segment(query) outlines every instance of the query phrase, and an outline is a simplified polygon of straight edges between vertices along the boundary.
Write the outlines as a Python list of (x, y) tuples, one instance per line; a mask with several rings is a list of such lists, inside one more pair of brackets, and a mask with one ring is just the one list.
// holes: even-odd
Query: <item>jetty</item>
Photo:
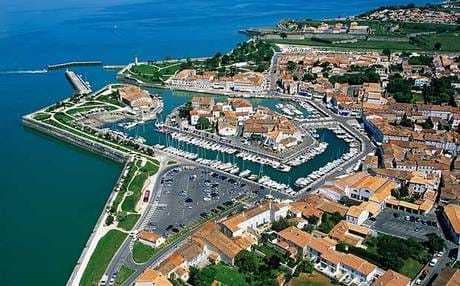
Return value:
[(83, 80), (81, 76), (70, 70), (66, 70), (65, 75), (68, 80), (71, 84), (74, 90), (75, 90), (75, 94), (79, 95), (83, 95), (90, 94), (92, 91), (90, 86), (87, 82)]
[(50, 70), (54, 70), (68, 68), (78, 66), (87, 66), (102, 65), (102, 61), (71, 61), (73, 62), (68, 62), (57, 64), (51, 64), (47, 66), (47, 69)]

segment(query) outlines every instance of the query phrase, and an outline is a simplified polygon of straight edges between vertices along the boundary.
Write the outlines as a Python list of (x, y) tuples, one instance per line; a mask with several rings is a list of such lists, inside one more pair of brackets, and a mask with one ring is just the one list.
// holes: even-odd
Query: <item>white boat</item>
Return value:
[(251, 173), (251, 171), (249, 170), (245, 170), (243, 171), (238, 175), (243, 178), (245, 177), (248, 177)]

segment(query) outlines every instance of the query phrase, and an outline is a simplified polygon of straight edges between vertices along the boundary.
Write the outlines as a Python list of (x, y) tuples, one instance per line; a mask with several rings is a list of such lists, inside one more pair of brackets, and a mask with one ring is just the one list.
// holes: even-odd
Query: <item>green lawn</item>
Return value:
[(69, 124), (72, 120), (73, 122), (73, 118), (62, 112), (56, 112), (58, 113), (54, 114), (54, 118), (60, 122), (65, 124)]
[(240, 286), (247, 285), (244, 276), (235, 268), (222, 264), (218, 264), (216, 265), (211, 265), (204, 268), (199, 271), (195, 278), (198, 286), (211, 285), (214, 280), (220, 281), (223, 285)]
[(119, 101), (117, 93), (111, 93), (113, 94), (102, 95), (96, 98), (99, 100), (99, 101), (111, 104), (116, 105), (120, 107), (124, 107), (126, 105), (120, 101)]
[(110, 230), (107, 234), (100, 239), (94, 251), (82, 276), (80, 283), (81, 286), (89, 286), (98, 285), (99, 282), (104, 272), (111, 260), (114, 255), (125, 239), (127, 234), (117, 230)]
[(136, 75), (137, 77), (146, 82), (162, 82), (166, 80), (177, 72), (180, 68), (181, 64), (179, 63), (164, 63), (162, 64), (141, 64), (133, 66), (130, 71)]
[(370, 49), (383, 50), (384, 48), (388, 48), (395, 51), (416, 50), (420, 50), (420, 48), (413, 44), (407, 42), (385, 41), (371, 41), (359, 40), (355, 43), (328, 43), (320, 42), (309, 39), (296, 40), (292, 39), (284, 39), (279, 40), (277, 39), (270, 42), (281, 44), (306, 45), (313, 46), (321, 46), (337, 48), (350, 49)]
[(138, 263), (144, 263), (148, 261), (154, 254), (156, 251), (155, 249), (141, 242), (137, 241), (136, 241), (133, 246), (132, 253), (134, 261)]
[(127, 231), (130, 231), (134, 226), (140, 217), (140, 214), (128, 214), (122, 221), (118, 223), (118, 227), (119, 227)]
[(415, 278), (423, 266), (423, 265), (419, 263), (419, 262), (412, 258), (409, 258), (404, 261), (404, 264), (399, 271), (400, 272), (405, 275), (411, 278), (411, 279)]
[(123, 284), (135, 271), (129, 268), (124, 265), (122, 265), (118, 272), (117, 276), (115, 280), (115, 285), (119, 286), (123, 285)]
[(148, 177), (156, 173), (159, 167), (153, 163), (148, 161), (144, 166), (140, 168), (138, 173), (131, 182), (128, 187), (128, 191), (133, 193), (129, 196), (125, 197), (125, 199), (122, 204), (121, 207), (123, 211), (131, 212), (135, 212), (135, 207), (139, 200), (142, 194), (142, 189), (145, 182)]
[(50, 118), (50, 115), (45, 113), (38, 113), (33, 116), (33, 117), (35, 120), (42, 121)]
[(452, 33), (445, 33), (432, 35), (428, 35), (419, 37), (419, 40), (424, 44), (427, 49), (434, 49), (435, 43), (440, 43), (441, 45), (440, 51), (452, 52), (456, 52), (460, 51), (460, 33), (454, 32)]

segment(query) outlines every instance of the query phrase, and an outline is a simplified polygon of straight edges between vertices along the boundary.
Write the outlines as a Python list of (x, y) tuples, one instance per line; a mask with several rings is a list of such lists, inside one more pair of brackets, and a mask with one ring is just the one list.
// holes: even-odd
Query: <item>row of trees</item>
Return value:
[(433, 233), (428, 235), (426, 241), (422, 243), (412, 238), (404, 239), (381, 234), (366, 241), (367, 249), (346, 245), (342, 243), (337, 245), (337, 250), (344, 252), (349, 252), (361, 257), (385, 269), (391, 268), (397, 271), (400, 271), (404, 264), (405, 260), (411, 258), (424, 265), (430, 258), (430, 255), (438, 251), (441, 251), (445, 246), (445, 241), (437, 235)]
[(339, 83), (347, 83), (351, 85), (360, 85), (366, 82), (371, 83), (378, 83), (380, 80), (380, 76), (376, 73), (374, 68), (369, 68), (361, 72), (346, 73), (342, 75), (337, 75), (331, 76), (330, 75), (329, 80), (332, 84)]

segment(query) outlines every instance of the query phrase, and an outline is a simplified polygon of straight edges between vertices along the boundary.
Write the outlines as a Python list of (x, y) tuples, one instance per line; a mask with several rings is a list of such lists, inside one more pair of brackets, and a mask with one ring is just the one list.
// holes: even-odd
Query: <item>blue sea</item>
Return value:
[[(353, 0), (305, 1), (293, 0), (265, 1), (192, 0), (188, 1), (82, 0), (0, 0), (0, 128), (1, 132), (0, 143), (0, 285), (64, 285), (71, 272), (121, 169), (119, 165), (23, 127), (21, 123), (21, 116), (70, 95), (72, 91), (64, 76), (63, 71), (41, 72), (48, 64), (74, 60), (101, 60), (106, 64), (124, 64), (138, 57), (142, 60), (161, 59), (168, 57), (193, 57), (228, 51), (237, 43), (247, 39), (237, 31), (243, 28), (269, 26), (284, 18), (319, 18), (353, 15), (383, 5), (415, 3), (423, 4), (428, 1), (400, 0)], [(96, 89), (115, 79), (115, 73), (94, 68), (78, 68)]]

